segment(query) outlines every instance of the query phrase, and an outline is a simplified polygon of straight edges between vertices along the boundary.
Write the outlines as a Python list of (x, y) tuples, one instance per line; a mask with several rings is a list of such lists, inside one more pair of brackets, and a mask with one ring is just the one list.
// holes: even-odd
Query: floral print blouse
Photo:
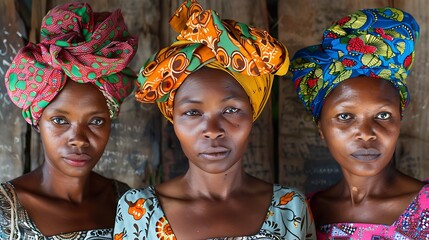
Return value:
[[(112, 239), (113, 228), (98, 229), (59, 234), (52, 236), (44, 236), (41, 232), (30, 218), (27, 212), (18, 200), (14, 187), (9, 181), (5, 183), (1, 183), (0, 188), (0, 239), (5, 240), (11, 239), (40, 240), (104, 240), (102, 239), (108, 240)], [(117, 199), (121, 197), (123, 193), (129, 189), (129, 186), (124, 183), (114, 180), (112, 182)]]
[(317, 229), (317, 239), (324, 240), (332, 239), (371, 240), (420, 240), (429, 239), (429, 184), (426, 184), (406, 209), (392, 225), (373, 224), (365, 223), (339, 223), (322, 225), (321, 227)]
[[(175, 240), (176, 238), (163, 211), (153, 186), (145, 188), (129, 190), (126, 194), (123, 195), (118, 204), (114, 230), (114, 240), (126, 239)], [(273, 185), (273, 197), (264, 222), (261, 229), (256, 235), (250, 236), (235, 237), (213, 238), (214, 239), (240, 239), (244, 240), (257, 239), (289, 239), (287, 240), (315, 239), (315, 232), (313, 220), (304, 197), (301, 193), (291, 188), (283, 187), (279, 185)]]

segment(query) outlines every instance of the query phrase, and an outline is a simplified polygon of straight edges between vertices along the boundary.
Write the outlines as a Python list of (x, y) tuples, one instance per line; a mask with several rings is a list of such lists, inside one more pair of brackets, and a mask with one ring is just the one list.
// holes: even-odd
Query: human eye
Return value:
[(240, 110), (237, 108), (231, 107), (227, 107), (224, 111), (226, 113), (230, 113), (228, 114), (235, 113), (236, 113)]
[(104, 124), (105, 122), (105, 120), (101, 118), (95, 118), (91, 120), (90, 124), (93, 125), (100, 126)]
[(58, 117), (54, 117), (51, 119), (51, 123), (52, 122), (57, 125), (64, 125), (68, 123), (64, 118)]
[(387, 112), (382, 112), (378, 114), (377, 114), (376, 118), (382, 120), (386, 120), (391, 118), (391, 114)]
[(344, 121), (352, 119), (352, 115), (348, 113), (341, 113), (337, 115), (337, 118), (342, 121)]
[(190, 111), (186, 111), (184, 114), (184, 115), (189, 116), (196, 116), (200, 115), (199, 111), (195, 110), (188, 110)]

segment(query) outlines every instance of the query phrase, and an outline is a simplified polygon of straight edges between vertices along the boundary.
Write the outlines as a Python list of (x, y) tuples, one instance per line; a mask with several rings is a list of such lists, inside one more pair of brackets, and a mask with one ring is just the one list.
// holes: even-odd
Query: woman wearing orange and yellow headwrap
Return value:
[(141, 189), (133, 189), (126, 193), (119, 202), (114, 232), (116, 239), (127, 239), (131, 237), (141, 239), (229, 239), (235, 237), (242, 239), (314, 239), (314, 229), (312, 219), (302, 194), (294, 189), (264, 182), (245, 173), (243, 169), (243, 159), (252, 125), (261, 112), (269, 97), (274, 75), (284, 75), (289, 65), (289, 61), (286, 48), (265, 31), (230, 20), (222, 20), (213, 10), (204, 10), (196, 1), (186, 1), (176, 12), (169, 22), (179, 34), (176, 42), (151, 57), (143, 67), (138, 77), (137, 100), (146, 103), (157, 103), (164, 116), (172, 123), (183, 150), (189, 161), (189, 169), (185, 174), (162, 184)]
[(289, 59), (287, 49), (278, 41), (270, 36), (266, 31), (230, 20), (221, 20), (216, 12), (209, 10), (203, 11), (200, 5), (193, 1), (188, 1), (182, 5), (170, 20), (170, 24), (179, 34), (177, 41), (170, 46), (161, 50), (150, 58), (143, 67), (138, 78), (138, 90), (136, 94), (136, 100), (146, 103), (157, 102), (162, 112), (168, 120), (172, 120), (174, 94), (189, 74), (205, 66), (222, 70), (232, 75), (241, 85), (249, 96), (254, 111), (253, 120), (258, 117), (269, 97), (274, 75), (285, 75), (289, 65)]

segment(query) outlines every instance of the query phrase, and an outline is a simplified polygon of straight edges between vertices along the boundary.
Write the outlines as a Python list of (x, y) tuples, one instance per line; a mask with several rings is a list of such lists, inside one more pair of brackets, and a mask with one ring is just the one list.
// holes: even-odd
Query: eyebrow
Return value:
[[(201, 104), (202, 102), (202, 100), (194, 100), (189, 97), (187, 97), (176, 103), (179, 104)], [(225, 102), (232, 99), (246, 100), (248, 100), (248, 98), (239, 97), (237, 96), (231, 95), (222, 99), (221, 102)]]
[[(50, 114), (60, 114), (65, 115), (70, 114), (70, 111), (59, 109), (52, 109), (50, 112), (49, 110)], [(89, 112), (88, 115), (101, 114), (105, 112), (103, 111), (98, 109), (94, 109), (94, 110)]]

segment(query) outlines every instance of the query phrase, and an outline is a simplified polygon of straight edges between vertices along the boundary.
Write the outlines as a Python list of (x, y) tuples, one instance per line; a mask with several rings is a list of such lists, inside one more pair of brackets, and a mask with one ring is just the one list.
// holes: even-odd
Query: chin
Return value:
[(73, 171), (69, 171), (65, 173), (67, 175), (71, 177), (85, 177), (90, 175), (92, 171), (92, 167), (91, 169), (73, 169)]
[(365, 177), (369, 177), (376, 176), (382, 173), (385, 169), (386, 168), (378, 168), (376, 169), (373, 168), (369, 169), (357, 169), (350, 171), (349, 172), (353, 174), (353, 175)]
[(199, 166), (199, 169), (203, 170), (205, 172), (211, 174), (222, 174), (228, 172), (232, 167), (233, 169), (234, 165), (225, 165), (217, 163), (213, 163), (215, 164), (206, 164), (202, 166)]

